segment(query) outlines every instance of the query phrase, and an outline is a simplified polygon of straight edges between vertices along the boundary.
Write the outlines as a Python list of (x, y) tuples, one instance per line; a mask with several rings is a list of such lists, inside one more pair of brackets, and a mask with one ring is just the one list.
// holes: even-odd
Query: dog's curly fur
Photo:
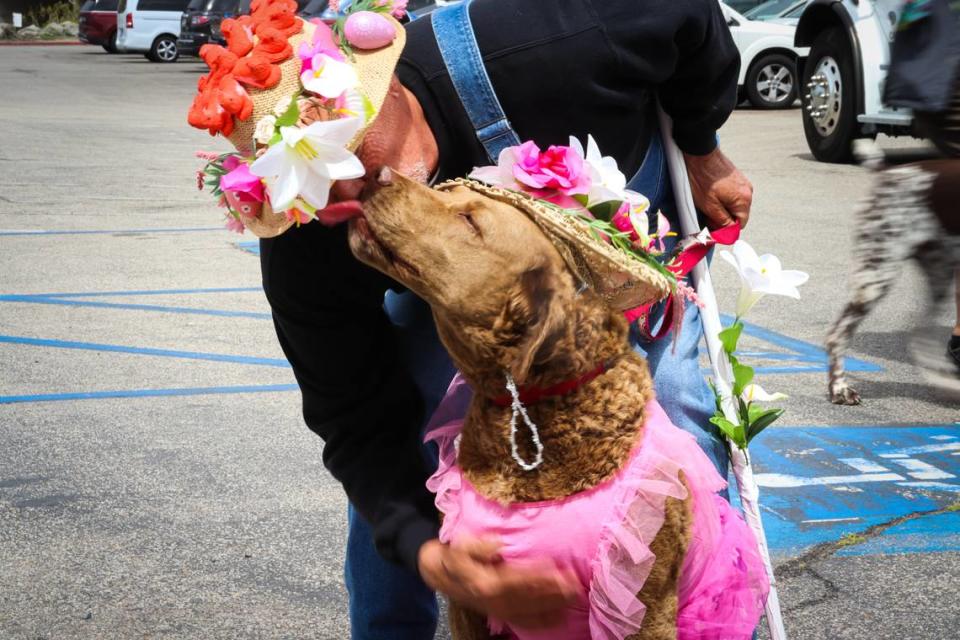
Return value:
[[(368, 219), (351, 232), (351, 245), (357, 257), (403, 282), (430, 302), (442, 341), (476, 393), (464, 422), (457, 463), (480, 494), (505, 504), (558, 499), (595, 487), (620, 470), (643, 435), (644, 407), (654, 394), (647, 363), (628, 346), (626, 320), (591, 291), (580, 291), (555, 248), (525, 215), (509, 206), (465, 191), (447, 193), (433, 191), (394, 175), (386, 186), (365, 204)], [(667, 498), (664, 524), (650, 546), (657, 559), (638, 597), (646, 606), (645, 619), (632, 640), (663, 640), (676, 638), (678, 580), (692, 526), (690, 502)], [(594, 371), (599, 363), (606, 363), (607, 371), (567, 394), (528, 405), (528, 413), (538, 427), (546, 454), (543, 464), (533, 472), (523, 471), (511, 458), (509, 434), (510, 409), (487, 400), (503, 394), (506, 371), (520, 384), (544, 387)], [(456, 640), (482, 640), (490, 638), (485, 619), (451, 604), (451, 628)], [(520, 441), (520, 455), (532, 460), (532, 444)], [(469, 263), (482, 270), (483, 279), (459, 267)], [(461, 224), (466, 209), (472, 219)], [(431, 245), (440, 236), (444, 244)]]

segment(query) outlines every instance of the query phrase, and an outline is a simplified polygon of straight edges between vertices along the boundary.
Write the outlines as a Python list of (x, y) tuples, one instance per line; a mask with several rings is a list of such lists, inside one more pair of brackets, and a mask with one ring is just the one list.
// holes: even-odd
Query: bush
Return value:
[(59, 2), (30, 9), (24, 16), (24, 20), (25, 24), (31, 24), (42, 27), (52, 23), (57, 23), (70, 22), (74, 23), (78, 22), (79, 16), (79, 6), (70, 0), (60, 0)]

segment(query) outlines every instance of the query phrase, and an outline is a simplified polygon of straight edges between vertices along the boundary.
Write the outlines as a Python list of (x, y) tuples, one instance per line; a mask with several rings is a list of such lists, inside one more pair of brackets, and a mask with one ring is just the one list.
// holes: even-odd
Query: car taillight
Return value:
[(198, 26), (206, 24), (210, 22), (209, 16), (199, 15), (192, 17), (192, 22), (193, 26)]
[(134, 25), (133, 20), (133, 15), (132, 13), (128, 13), (127, 15), (126, 13), (126, 19), (125, 24), (127, 29), (132, 29)]

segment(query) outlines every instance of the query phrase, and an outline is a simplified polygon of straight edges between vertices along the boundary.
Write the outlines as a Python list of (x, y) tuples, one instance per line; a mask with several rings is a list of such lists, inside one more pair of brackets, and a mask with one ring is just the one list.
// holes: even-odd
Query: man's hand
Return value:
[(689, 174), (694, 203), (708, 219), (712, 228), (726, 226), (738, 221), (744, 228), (749, 220), (753, 194), (753, 188), (750, 182), (718, 148), (708, 154), (701, 156), (683, 154)]
[(549, 628), (562, 623), (564, 607), (575, 600), (580, 590), (576, 577), (567, 572), (562, 572), (549, 562), (531, 566), (513, 567), (503, 561), (499, 554), (499, 545), (488, 541), (468, 541), (456, 546), (446, 545), (432, 539), (421, 547), (418, 557), (419, 571), (425, 582), (433, 589), (443, 593), (463, 606), (520, 628), (531, 629)]
[(357, 200), (366, 184), (382, 166), (388, 166), (413, 179), (427, 183), (437, 166), (439, 155), (438, 146), (420, 105), (414, 95), (401, 84), (394, 75), (384, 102), (375, 122), (367, 131), (361, 144), (356, 153), (368, 173), (362, 178), (336, 182), (332, 188), (331, 199), (332, 206), (318, 213), (319, 220), (326, 224), (336, 224), (344, 218), (336, 211), (336, 203)]

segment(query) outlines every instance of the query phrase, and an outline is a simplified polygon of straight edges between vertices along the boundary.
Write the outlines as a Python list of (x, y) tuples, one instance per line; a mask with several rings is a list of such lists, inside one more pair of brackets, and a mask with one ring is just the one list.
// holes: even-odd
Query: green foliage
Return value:
[(729, 355), (734, 354), (744, 326), (743, 323), (738, 320), (732, 325), (721, 331), (718, 335), (723, 345), (725, 352)]
[(61, 0), (55, 3), (32, 8), (25, 13), (24, 18), (24, 25), (31, 24), (42, 28), (48, 24), (55, 23), (71, 22), (76, 23), (79, 21), (79, 5), (67, 0)]
[(734, 380), (733, 395), (739, 397), (754, 378), (755, 372), (753, 368), (749, 366), (741, 364), (734, 356), (730, 355), (729, 358), (733, 370)]
[(297, 99), (292, 99), (287, 109), (276, 121), (276, 126), (277, 128), (286, 126), (291, 127), (296, 125), (299, 119), (300, 113)]

